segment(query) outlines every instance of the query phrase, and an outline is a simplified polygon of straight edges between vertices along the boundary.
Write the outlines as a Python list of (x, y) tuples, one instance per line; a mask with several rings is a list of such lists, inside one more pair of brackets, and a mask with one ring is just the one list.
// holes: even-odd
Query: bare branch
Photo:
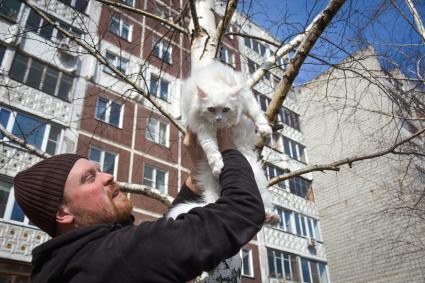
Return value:
[[(339, 171), (341, 166), (348, 164), (350, 168), (354, 162), (356, 162), (375, 158), (383, 156), (387, 154), (400, 154), (400, 152), (396, 150), (398, 147), (420, 136), (425, 132), (425, 128), (403, 140), (384, 150), (375, 152), (370, 154), (360, 156), (356, 156), (349, 158), (345, 158), (328, 164), (320, 165), (316, 165), (308, 166), (302, 169), (294, 171), (284, 175), (278, 176), (274, 178), (269, 181), (268, 186), (272, 186), (276, 184), (281, 181), (286, 180), (290, 178), (312, 172), (330, 170), (335, 171)], [(407, 151), (403, 154), (417, 154), (417, 152), (409, 152)]]
[(161, 192), (161, 191), (152, 188), (144, 185), (138, 184), (131, 184), (122, 182), (118, 182), (121, 191), (130, 193), (135, 194), (144, 195), (151, 198), (155, 199), (159, 201), (168, 207), (171, 207), (171, 205), (174, 199), (170, 196)]
[(112, 70), (118, 77), (133, 87), (137, 92), (139, 94), (134, 97), (128, 97), (137, 103), (140, 103), (142, 97), (146, 98), (154, 107), (172, 123), (183, 133), (185, 133), (185, 128), (173, 117), (157, 102), (151, 98), (149, 94), (145, 92), (139, 84), (132, 80), (113, 65), (106, 61), (106, 60), (98, 51), (95, 47), (91, 46), (67, 30), (62, 27), (56, 22), (49, 18), (46, 14), (31, 3), (27, 0), (24, 0), (24, 3), (32, 9), (41, 17), (48, 23), (53, 26), (59, 31), (85, 49), (89, 54), (93, 56), (102, 64), (106, 66)]
[(161, 17), (151, 13), (149, 13), (143, 10), (135, 8), (119, 2), (115, 2), (107, 0), (95, 0), (106, 5), (116, 7), (145, 16), (151, 18), (160, 22), (171, 28), (172, 28), (186, 35), (190, 34), (189, 33), (187, 29), (175, 23), (165, 19)]
[(223, 18), (218, 24), (216, 34), (214, 39), (212, 39), (216, 41), (216, 45), (215, 56), (216, 58), (219, 53), (219, 51), (220, 43), (225, 32), (232, 18), (237, 6), (237, 0), (228, 0)]
[[(266, 115), (269, 121), (272, 125), (276, 123), (277, 118), (280, 108), (281, 108), (286, 97), (291, 88), (294, 81), (306, 57), (322, 33), (330, 23), (332, 19), (340, 9), (345, 2), (345, 0), (331, 0), (327, 6), (316, 18), (312, 25), (311, 29), (305, 35), (297, 50), (295, 55), (290, 64), (289, 63), (282, 79), (278, 85), (271, 102), (266, 112)], [(257, 142), (256, 147), (260, 152), (265, 143), (265, 138), (260, 138)], [(280, 48), (277, 53), (277, 56), (283, 52)]]
[(8, 131), (0, 124), (0, 132), (1, 134), (12, 142), (17, 144), (28, 150), (31, 153), (41, 158), (46, 159), (44, 158), (48, 158), (51, 156), (49, 154), (40, 150), (33, 146), (23, 139), (20, 138), (14, 135)]
[(192, 19), (194, 27), (194, 34), (195, 36), (199, 34), (201, 30), (197, 13), (195, 3), (196, 0), (187, 0), (189, 1), (189, 5)]
[(413, 16), (417, 29), (418, 32), (422, 38), (422, 39), (425, 44), (425, 28), (420, 17), (418, 12), (415, 7), (412, 0), (406, 0), (405, 1)]

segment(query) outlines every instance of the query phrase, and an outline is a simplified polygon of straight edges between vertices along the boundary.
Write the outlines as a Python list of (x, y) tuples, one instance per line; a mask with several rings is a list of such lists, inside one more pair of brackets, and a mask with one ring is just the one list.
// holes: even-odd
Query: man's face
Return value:
[(124, 222), (129, 220), (132, 209), (132, 205), (124, 193), (120, 192), (117, 185), (114, 181), (112, 175), (101, 172), (95, 163), (86, 159), (82, 158), (75, 163), (69, 174), (65, 184), (64, 195), (64, 204), (73, 216), (75, 225), (79, 227), (95, 224), (117, 222)]

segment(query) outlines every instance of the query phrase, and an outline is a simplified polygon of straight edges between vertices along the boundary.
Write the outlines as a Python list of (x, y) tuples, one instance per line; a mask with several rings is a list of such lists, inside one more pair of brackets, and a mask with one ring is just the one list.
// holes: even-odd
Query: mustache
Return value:
[(121, 188), (117, 182), (116, 181), (112, 181), (110, 185), (111, 188), (113, 192), (118, 191), (122, 190), (121, 189)]

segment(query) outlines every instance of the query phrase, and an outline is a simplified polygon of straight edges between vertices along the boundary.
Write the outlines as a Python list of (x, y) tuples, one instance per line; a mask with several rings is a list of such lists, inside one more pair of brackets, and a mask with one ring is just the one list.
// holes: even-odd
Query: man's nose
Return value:
[(104, 179), (102, 179), (105, 185), (107, 185), (112, 182), (114, 181), (114, 176), (108, 173), (102, 173), (104, 172), (100, 173), (104, 176), (101, 177)]

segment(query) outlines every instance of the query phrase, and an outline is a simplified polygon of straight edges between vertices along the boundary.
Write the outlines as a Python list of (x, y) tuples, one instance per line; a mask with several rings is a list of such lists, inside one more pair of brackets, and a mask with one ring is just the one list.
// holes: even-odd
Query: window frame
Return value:
[[(21, 83), (26, 85), (48, 95), (52, 96), (67, 102), (70, 102), (75, 86), (75, 78), (74, 76), (40, 60), (34, 58), (20, 52), (16, 52), (14, 57), (12, 63), (9, 73), (9, 77), (14, 80)], [(28, 79), (33, 63), (34, 62), (41, 65), (42, 69), (39, 82), (38, 83), (38, 88), (28, 83)], [(58, 72), (56, 79), (54, 94), (48, 92), (44, 89), (47, 77), (47, 75), (49, 68)], [(17, 56), (21, 56), (26, 59), (25, 64), (25, 70), (18, 70), (18, 72), (21, 71), (23, 75), (21, 79), (12, 74), (12, 70), (14, 70)], [(63, 78), (66, 76), (70, 77), (72, 81), (68, 89), (67, 96), (65, 99), (60, 93), (61, 86), (64, 82)], [(17, 63), (22, 65), (22, 62)]]
[[(39, 149), (43, 151), (46, 151), (47, 146), (50, 139), (50, 135), (52, 127), (52, 124), (48, 123), (43, 119), (36, 116), (27, 114), (22, 112), (12, 110), (4, 107), (0, 107), (0, 114), (2, 110), (9, 112), (9, 117), (7, 118), (7, 122), (5, 128), (8, 132), (13, 133), (13, 131), (18, 115), (22, 115), (24, 117), (28, 117), (35, 120), (43, 125), (43, 135), (41, 143)], [(55, 150), (55, 154), (61, 151), (64, 132), (62, 128), (54, 125), (54, 128), (59, 130), (58, 141), (57, 139)], [(10, 140), (6, 137), (1, 135), (0, 140), (6, 141)], [(30, 144), (38, 148), (36, 144), (28, 143)]]
[[(235, 58), (236, 60), (235, 54), (234, 52), (225, 47), (221, 46), (220, 49), (219, 57), (220, 61), (228, 65), (233, 68), (235, 67)], [(224, 57), (222, 56), (223, 54), (224, 56)]]
[[(312, 181), (298, 176), (293, 177), (288, 179), (288, 186), (289, 192), (293, 194), (303, 198), (306, 199), (307, 196), (310, 188), (312, 189)], [(299, 193), (300, 188), (302, 190), (306, 189), (304, 197), (300, 191)], [(308, 186), (304, 186), (305, 184), (310, 185)], [(300, 186), (299, 188), (295, 186)]]
[[(271, 163), (267, 162), (265, 162), (264, 165), (265, 174), (267, 179), (269, 180), (277, 176), (279, 176), (288, 172), (288, 170), (281, 168)], [(286, 185), (285, 181), (280, 181), (279, 183), (274, 186), (276, 186), (281, 189), (286, 190), (288, 190), (288, 186)], [(270, 171), (271, 172), (273, 172), (273, 176), (271, 177)], [(283, 172), (278, 172), (280, 170)]]
[[(159, 76), (154, 73), (151, 73), (149, 85), (149, 94), (166, 102), (170, 103), (170, 88), (171, 82)], [(163, 84), (167, 84), (167, 89), (166, 98), (165, 100), (162, 96), (162, 88)], [(156, 81), (155, 91), (152, 90), (153, 82)]]
[[(165, 194), (169, 193), (168, 192), (168, 171), (151, 165), (146, 163), (145, 162), (143, 169), (143, 175), (142, 184), (146, 186), (150, 187), (159, 191)], [(157, 176), (157, 171), (162, 171), (160, 172), (164, 173), (164, 191), (163, 191), (156, 186), (157, 182), (156, 183)], [(150, 180), (147, 181), (150, 182), (155, 186), (150, 186), (145, 184), (146, 167), (148, 167), (152, 169), (152, 179)]]
[[(12, 17), (11, 15), (7, 15), (2, 13), (0, 13), (0, 18), (3, 18), (14, 23), (18, 22), (18, 20), (20, 16), (22, 10), (22, 6), (23, 6), (21, 1), (11, 0), (15, 2), (15, 3), (18, 2), (19, 4), (19, 6), (16, 14)], [(4, 1), (3, 5), (5, 4), (7, 0)], [(2, 10), (1, 8), (0, 11)]]
[(283, 136), (283, 141), (282, 139), (283, 147), (283, 152), (291, 158), (300, 162), (307, 165), (306, 147), (303, 145), (285, 136)]
[[(170, 128), (168, 123), (164, 122), (159, 119), (151, 117), (146, 118), (146, 123), (145, 138), (150, 141), (162, 146), (169, 147), (169, 142)], [(160, 143), (160, 129), (161, 125), (165, 126), (165, 132), (164, 143)], [(155, 132), (151, 133), (149, 126), (149, 121), (154, 121), (155, 127)]]
[[(117, 36), (129, 42), (132, 42), (133, 33), (133, 29), (134, 25), (133, 24), (128, 22), (123, 19), (121, 14), (115, 14), (111, 16), (110, 21), (108, 28), (108, 31)], [(114, 20), (118, 22), (118, 32), (117, 32), (110, 27), (112, 27), (112, 23)], [(123, 35), (123, 30), (124, 26), (128, 27), (128, 38), (125, 38)]]
[[(242, 263), (241, 268), (241, 276), (247, 277), (250, 278), (254, 278), (255, 276), (254, 271), (253, 260), (252, 249), (250, 248), (243, 247), (240, 251), (240, 255)], [(244, 259), (243, 255), (244, 251), (246, 251), (248, 255), (248, 259), (247, 257), (249, 269), (250, 273), (245, 273), (244, 264)]]
[[(153, 36), (152, 43), (152, 55), (157, 58), (170, 65), (174, 64), (173, 63), (173, 59), (172, 57), (173, 51), (172, 53), (173, 49), (171, 41), (169, 41), (167, 45), (159, 38), (155, 36)], [(168, 55), (169, 60), (166, 60), (167, 57), (165, 57), (166, 52)], [(158, 54), (157, 54), (155, 50), (158, 50)]]
[[(88, 160), (92, 161), (99, 166), (99, 167), (102, 172), (110, 174), (114, 176), (115, 177), (117, 176), (118, 164), (118, 158), (119, 154), (117, 153), (106, 150), (103, 149), (97, 146), (91, 145), (89, 147), (88, 156)], [(105, 157), (106, 153), (107, 153), (114, 156), (114, 164), (113, 173), (108, 172), (104, 171), (105, 161)], [(100, 152), (100, 160), (98, 161), (91, 159), (90, 158), (92, 149), (96, 150)]]
[[(99, 95), (96, 101), (96, 105), (94, 118), (99, 121), (106, 123), (111, 126), (117, 128), (122, 129), (123, 121), (124, 104), (118, 103), (117, 100), (113, 100), (100, 96)], [(113, 103), (119, 105), (120, 113), (118, 119), (118, 125), (114, 125), (111, 121), (111, 117), (112, 107)], [(102, 117), (98, 117), (99, 101), (102, 100), (106, 102), (105, 111), (103, 112), (104, 118), (103, 120)]]
[[(113, 52), (109, 50), (106, 50), (105, 53), (104, 57), (107, 62), (111, 64), (125, 75), (129, 74), (128, 73), (128, 65), (130, 61), (130, 60)], [(110, 75), (115, 76), (115, 74), (112, 69), (105, 65), (102, 66), (102, 71)], [(108, 56), (114, 57), (112, 62), (108, 60)], [(124, 62), (125, 68), (121, 68)]]

